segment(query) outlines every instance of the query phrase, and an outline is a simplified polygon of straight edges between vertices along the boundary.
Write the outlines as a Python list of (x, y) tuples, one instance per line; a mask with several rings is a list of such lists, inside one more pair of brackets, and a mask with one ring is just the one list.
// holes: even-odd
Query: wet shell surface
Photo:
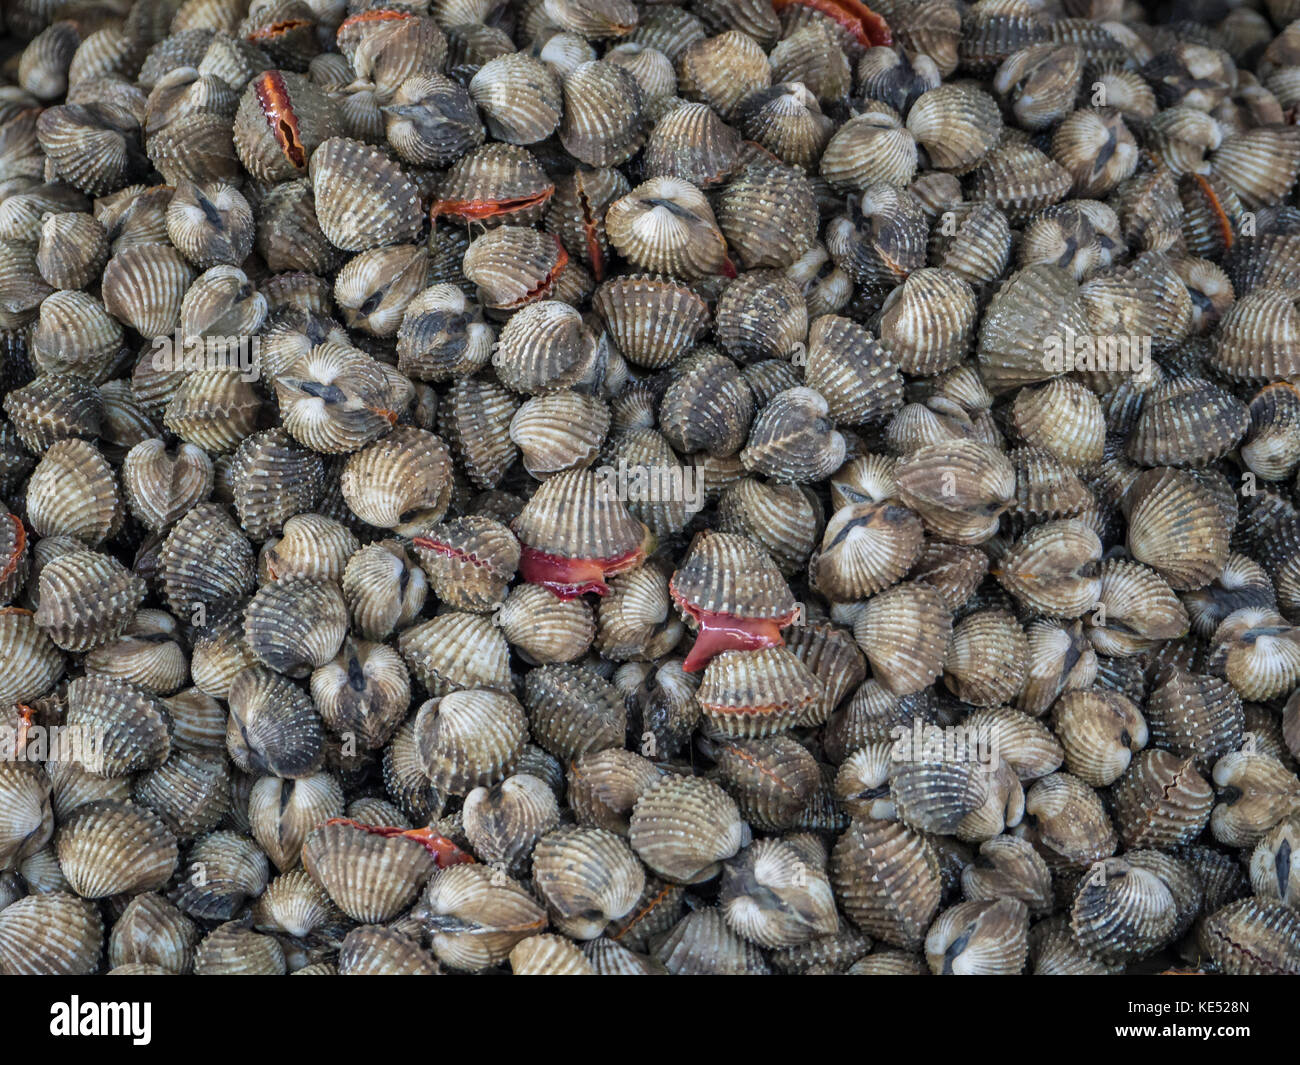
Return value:
[(94, 5), (12, 0), (0, 23), (0, 972), (7, 974), (634, 974), (1295, 973), (1299, 967), (1300, 472), (1300, 5), (1005, 0), (428, 0), (178, 0)]

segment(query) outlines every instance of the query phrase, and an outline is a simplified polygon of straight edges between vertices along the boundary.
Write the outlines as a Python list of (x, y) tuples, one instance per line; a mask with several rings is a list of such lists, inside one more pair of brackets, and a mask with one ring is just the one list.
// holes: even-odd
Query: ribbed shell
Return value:
[(528, 735), (528, 723), (522, 707), (511, 695), (485, 690), (469, 690), (449, 693), (426, 703), (419, 709), (415, 721), (415, 735), (420, 758), (426, 773), (436, 788), (462, 796), (477, 787), (493, 784), (509, 775), (519, 758)]
[(435, 696), (465, 688), (487, 688), (504, 692), (511, 689), (508, 644), (488, 619), (469, 613), (451, 612), (413, 626), (400, 633), (397, 646), (415, 677)]
[(303, 865), (308, 874), (327, 891), (330, 897), (348, 916), (361, 923), (389, 922), (412, 903), (435, 867), (433, 857), (419, 842), (401, 837), (385, 837), (345, 824), (325, 824), (311, 832), (303, 848)]
[(525, 704), (534, 741), (567, 764), (588, 753), (624, 745), (627, 725), (625, 706), (616, 689), (596, 673), (576, 665), (548, 665), (530, 670), (525, 679)]
[(831, 855), (830, 874), (837, 895), (847, 915), (865, 934), (901, 949), (916, 950), (922, 945), (929, 925), (939, 907), (941, 887), (938, 856), (924, 837), (899, 822), (856, 820), (838, 840)]
[(822, 698), (825, 690), (812, 672), (790, 651), (782, 647), (767, 647), (753, 651), (725, 651), (713, 658), (705, 670), (696, 698), (710, 723), (726, 734), (752, 737), (769, 735), (790, 728)]
[(104, 898), (112, 895), (157, 890), (166, 884), (176, 867), (178, 856), (176, 839), (158, 816), (146, 808), (127, 803), (106, 802), (83, 805), (61, 826), (56, 842), (59, 864), (72, 889), (83, 898)]
[(422, 226), (423, 214), (419, 190), (407, 180), (398, 166), (372, 147), (346, 138), (332, 138), (322, 143), (311, 156), (310, 169), (317, 218), (325, 236), (338, 248), (354, 252), (389, 245), (416, 242)]
[(701, 778), (674, 776), (655, 781), (638, 798), (630, 818), (629, 841), (639, 857), (653, 871), (674, 882), (695, 883), (710, 879), (720, 871), (720, 863), (733, 856), (749, 840), (749, 828), (741, 818), (735, 802), (718, 786)]
[(54, 893), (27, 895), (0, 910), (0, 972), (9, 975), (88, 975), (98, 968), (103, 947), (104, 930), (98, 909), (92, 904), (68, 892), (59, 891)]

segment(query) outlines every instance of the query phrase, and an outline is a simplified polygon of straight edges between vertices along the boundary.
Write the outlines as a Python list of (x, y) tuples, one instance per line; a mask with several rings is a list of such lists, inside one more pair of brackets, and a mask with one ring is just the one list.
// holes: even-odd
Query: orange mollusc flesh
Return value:
[(326, 821), (326, 825), (342, 824), (375, 835), (387, 838), (403, 837), (420, 844), (432, 855), (438, 868), (444, 868), (459, 864), (473, 864), (475, 860), (448, 838), (438, 834), (430, 827), (406, 830), (393, 826), (378, 826), (364, 824), (348, 818), (333, 818)]
[(795, 5), (805, 6), (820, 12), (840, 24), (864, 47), (891, 45), (893, 41), (891, 32), (884, 18), (874, 12), (859, 0), (773, 0), (774, 9), (778, 12)]
[(467, 222), (480, 221), (522, 211), (546, 203), (555, 191), (553, 186), (543, 191), (530, 196), (494, 200), (445, 200), (437, 201), (431, 206), (430, 216), (433, 220), (443, 215)]
[(698, 630), (695, 642), (683, 665), (683, 669), (689, 672), (700, 671), (716, 655), (729, 650), (755, 650), (785, 644), (779, 630), (795, 621), (797, 610), (786, 616), (775, 618), (745, 618), (722, 612), (703, 610), (681, 599), (675, 589), (671, 589), (673, 598), (680, 608), (696, 621)]
[(349, 28), (361, 23), (406, 20), (416, 18), (414, 14), (407, 12), (388, 9), (372, 9), (349, 17), (342, 22), (336, 32), (336, 38)]
[(632, 550), (619, 555), (592, 559), (580, 559), (548, 554), (526, 546), (522, 548), (518, 572), (526, 582), (543, 585), (564, 601), (589, 593), (605, 596), (609, 591), (606, 579), (639, 565), (645, 557), (645, 546), (639, 545)]
[(307, 153), (301, 141), (297, 119), (290, 101), (286, 84), (281, 73), (277, 71), (267, 71), (256, 80), (256, 91), (261, 108), (268, 124), (290, 163), (298, 170), (305, 170), (307, 163)]

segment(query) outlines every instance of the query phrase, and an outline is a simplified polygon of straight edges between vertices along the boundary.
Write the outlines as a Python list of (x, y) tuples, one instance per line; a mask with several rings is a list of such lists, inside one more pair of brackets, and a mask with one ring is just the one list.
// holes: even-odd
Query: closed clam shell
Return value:
[(340, 975), (436, 975), (439, 971), (433, 956), (421, 946), (417, 940), (397, 930), (376, 925), (356, 927), (344, 939), (339, 952), (338, 971)]
[(971, 975), (1017, 975), (1023, 970), (1028, 954), (1028, 909), (1022, 900), (1011, 898), (993, 900), (973, 900), (960, 903), (941, 913), (927, 932), (924, 947), (931, 972), (940, 975), (960, 974)]
[(659, 777), (659, 772), (650, 761), (618, 746), (583, 753), (571, 762), (568, 771), (568, 801), (579, 823), (605, 829), (626, 836), (629, 828), (629, 816), (642, 791)]
[(82, 378), (61, 374), (40, 375), (24, 387), (11, 391), (4, 399), (5, 411), (24, 446), (35, 452), (42, 452), (59, 439), (75, 437), (91, 440), (100, 435), (105, 411), (103, 398), (99, 390)]
[(177, 250), (166, 244), (149, 244), (118, 251), (104, 268), (103, 293), (107, 311), (148, 338), (162, 337), (172, 333), (179, 324), (183, 298), (197, 274)]
[(900, 580), (918, 559), (921, 550), (923, 529), (919, 517), (907, 508), (887, 503), (864, 503), (840, 508), (830, 519), (819, 549), (810, 563), (810, 579), (816, 588), (833, 600), (845, 601), (863, 598), (881, 591)]
[(190, 444), (182, 443), (173, 450), (161, 439), (155, 438), (134, 445), (123, 461), (122, 480), (126, 503), (134, 515), (151, 529), (164, 530), (191, 509), (193, 505), (204, 500), (213, 488), (213, 467), (210, 459), (202, 449)]
[(0, 856), (7, 868), (17, 864), (49, 843), (54, 830), (54, 811), (51, 805), (51, 781), (45, 772), (36, 767), (17, 762), (8, 762), (0, 777), (0, 824), (3, 834), (0, 838)]
[[(412, 242), (418, 235), (422, 220), (422, 210), (419, 192), (405, 177), (399, 168), (376, 150), (355, 140), (337, 137), (325, 141), (311, 154), (310, 169), (317, 217), (324, 235), (336, 246), (346, 251), (360, 251), (385, 245)], [(358, 202), (367, 205), (362, 212), (355, 209)]]
[(952, 623), (951, 616), (941, 596), (928, 585), (911, 582), (897, 585), (871, 598), (854, 627), (855, 638), (870, 662), (873, 671), (890, 691), (900, 695), (912, 694), (931, 684), (941, 673)]
[(1038, 525), (1030, 529), (1004, 557), (995, 574), (1004, 587), (1022, 604), (1046, 616), (1067, 618), (1080, 616), (1097, 602), (1102, 587), (1097, 568), (1101, 555), (1101, 543), (1095, 532), (1078, 519), (1066, 519)]
[(531, 304), (514, 315), (502, 330), (493, 361), (502, 382), (516, 391), (538, 394), (575, 385), (587, 375), (596, 353), (595, 339), (574, 307), (558, 300), (543, 300)]
[(557, 129), (564, 108), (560, 81), (544, 63), (522, 51), (492, 58), (482, 66), (469, 83), (469, 92), (482, 113), (485, 125), (493, 137), (506, 143), (526, 145), (540, 142)]
[(596, 60), (579, 65), (563, 79), (564, 109), (559, 132), (560, 139), (569, 155), (590, 166), (613, 166), (627, 161), (641, 146), (643, 139), (642, 93), (633, 75), (617, 65)]
[(83, 652), (116, 640), (126, 630), (145, 594), (144, 582), (110, 555), (89, 551), (73, 551), (48, 561), (41, 569), (39, 587), (41, 602), (34, 620), (60, 648), (68, 651)]
[(175, 744), (167, 759), (160, 765), (136, 777), (132, 790), (133, 801), (153, 811), (179, 841), (188, 841), (215, 829), (229, 811), (231, 800), (231, 773), (224, 756), (219, 752), (186, 750)]
[(260, 397), (241, 372), (223, 368), (199, 371), (186, 377), (167, 404), (163, 420), (165, 427), (186, 441), (197, 445), (212, 453), (234, 451), (254, 428), (262, 405)]
[(725, 865), (720, 895), (723, 914), (730, 928), (744, 939), (768, 948), (791, 947), (836, 931), (839, 925), (832, 889), (823, 868), (807, 861), (797, 847), (783, 840), (769, 839), (757, 841)]
[(194, 507), (173, 526), (160, 551), (159, 566), (164, 594), (169, 604), (177, 614), (189, 617), (200, 603), (205, 612), (234, 601), (251, 590), (255, 580), (255, 560), (251, 546), (236, 524), (223, 509), (215, 504), (205, 503)]
[(1095, 648), (1103, 653), (1118, 655), (1138, 653), (1160, 641), (1179, 638), (1186, 633), (1189, 625), (1187, 613), (1168, 584), (1155, 572), (1144, 566), (1122, 560), (1110, 560), (1101, 565), (1100, 610), (1089, 615), (1090, 627), (1087, 633)]
[(1212, 786), (1196, 772), (1193, 761), (1161, 750), (1150, 750), (1139, 755), (1115, 787), (1116, 820), (1123, 843), (1130, 848), (1149, 846), (1166, 848), (1193, 841), (1199, 835), (1208, 822), (1214, 799)]
[(865, 820), (853, 822), (837, 842), (831, 855), (830, 876), (839, 900), (849, 918), (867, 935), (903, 949), (916, 949), (922, 944), (928, 927), (940, 904), (940, 884), (938, 858), (925, 837), (899, 822)]
[(229, 921), (213, 930), (197, 945), (194, 971), (196, 975), (285, 975), (287, 967), (283, 949), (276, 939), (256, 933), (239, 921)]
[(1210, 158), (1211, 167), (1237, 194), (1248, 209), (1279, 202), (1293, 185), (1300, 170), (1300, 139), (1284, 126), (1271, 125), (1258, 127), (1226, 138), (1215, 149)]
[(254, 595), (245, 612), (245, 635), (250, 649), (258, 660), (287, 675), (301, 677), (330, 660), (337, 652), (347, 629), (348, 612), (339, 588), (334, 581), (305, 578), (289, 578), (265, 585)]
[(438, 436), (417, 428), (402, 426), (350, 456), (341, 473), (340, 485), (344, 500), (355, 514), (370, 525), (408, 533), (440, 519), (445, 511), (451, 488), (450, 468), (451, 458), (448, 448)]
[(948, 541), (963, 544), (979, 543), (991, 536), (996, 528), (996, 512), (1010, 504), (1014, 494), (1015, 470), (996, 449), (974, 440), (963, 439), (921, 446), (903, 459), (897, 470), (900, 501), (918, 513), (930, 531)]
[(323, 755), (323, 732), (320, 719), (307, 695), (286, 678), (261, 665), (252, 665), (236, 674), (229, 689), (230, 716), (227, 731), (227, 748), (236, 765), (247, 772), (273, 772), (279, 776), (297, 778), (309, 776), (320, 768)]
[(365, 826), (336, 822), (320, 825), (309, 834), (303, 847), (302, 858), (304, 869), (348, 916), (361, 923), (374, 923), (392, 920), (415, 900), (436, 864), (431, 853), (416, 840), (399, 836), (387, 836), (367, 831)]
[(1201, 926), (1198, 942), (1224, 973), (1237, 975), (1290, 974), (1297, 970), (1295, 945), (1300, 929), (1293, 910), (1279, 902), (1254, 897), (1230, 903), (1207, 916)]
[(510, 951), (509, 959), (514, 975), (542, 975), (547, 976), (570, 975), (596, 975), (596, 969), (572, 941), (562, 936), (544, 933), (523, 940)]
[(1294, 909), (1296, 886), (1296, 819), (1292, 817), (1281, 821), (1266, 833), (1256, 845), (1250, 857), (1250, 880), (1256, 896), (1263, 899), (1275, 899)]
[(8, 975), (88, 975), (99, 966), (105, 932), (99, 912), (94, 905), (69, 892), (59, 892), (29, 895), (12, 903), (0, 911), (0, 970)]
[(978, 706), (995, 705), (1014, 701), (1025, 681), (1028, 661), (1028, 644), (1023, 629), (1007, 612), (990, 610), (971, 613), (954, 624), (943, 666), (945, 684), (964, 702)]
[(385, 644), (345, 639), (339, 655), (330, 662), (317, 668), (311, 675), (312, 698), (327, 727), (344, 736), (353, 736), (367, 749), (378, 749), (384, 745), (400, 725), (410, 703), (410, 684), (405, 665), (395, 649)]
[(91, 443), (79, 439), (65, 439), (52, 444), (36, 467), (28, 483), (26, 501), (27, 519), (35, 532), (42, 536), (63, 535), (75, 537), (92, 547), (97, 546), (118, 528), (122, 515), (121, 504), (114, 476), (107, 462)]
[(1268, 287), (1260, 287), (1246, 293), (1224, 313), (1212, 340), (1209, 362), (1214, 369), (1233, 379), (1260, 382), (1292, 377), (1300, 367), (1300, 315), (1284, 290)]
[(127, 803), (106, 802), (83, 805), (61, 826), (56, 842), (60, 865), (73, 890), (84, 898), (101, 898), (117, 894), (157, 890), (166, 884), (176, 866), (178, 856), (176, 840), (161, 819), (146, 808)]
[(1064, 749), (1066, 769), (1095, 788), (1113, 784), (1128, 768), (1133, 757), (1146, 746), (1149, 734), (1147, 723), (1136, 705), (1121, 693), (1108, 691), (1072, 690), (1063, 694), (1052, 709), (1055, 732)]
[(1037, 916), (1050, 913), (1053, 907), (1051, 871), (1044, 860), (1029, 842), (1016, 836), (1002, 835), (980, 844), (978, 860), (962, 870), (961, 880), (963, 895), (969, 900), (990, 900), (1004, 897), (1017, 899), (1029, 907), (1031, 914)]
[(781, 481), (803, 482), (821, 479), (843, 464), (847, 446), (842, 435), (833, 428), (826, 399), (814, 389), (800, 386), (779, 393), (758, 413), (751, 428), (747, 445), (741, 452), (741, 460), (747, 469)]
[(760, 975), (769, 971), (761, 949), (755, 944), (738, 936), (727, 924), (720, 908), (710, 907), (688, 913), (654, 944), (655, 954), (673, 975)]
[(297, 780), (285, 780), (270, 776), (261, 777), (255, 782), (249, 798), (249, 817), (252, 834), (281, 872), (294, 869), (301, 860), (304, 842), (311, 831), (331, 818), (342, 816), (344, 808), (342, 789), (334, 777), (325, 772)]
[(739, 163), (740, 137), (734, 128), (723, 121), (707, 103), (677, 101), (660, 117), (649, 134), (643, 158), (646, 176), (653, 178), (668, 177), (687, 181), (700, 188), (714, 186), (727, 179)]
[(941, 169), (965, 172), (978, 165), (996, 144), (1002, 128), (1000, 114), (995, 99), (980, 90), (960, 85), (943, 85), (923, 93), (910, 108), (907, 118), (907, 128), (926, 152), (935, 166)]
[(541, 664), (573, 661), (586, 653), (595, 635), (595, 619), (591, 608), (581, 599), (563, 600), (542, 586), (526, 584), (512, 591), (495, 615), (495, 620), (512, 647), (531, 663)]
[(1165, 942), (1174, 930), (1175, 910), (1173, 897), (1167, 885), (1155, 874), (1144, 868), (1133, 866), (1122, 858), (1109, 858), (1094, 865), (1085, 876), (1071, 910), (1071, 928), (1076, 940), (1083, 948), (1103, 962), (1114, 963), (1130, 961), (1148, 954)]
[(1276, 821), (1296, 811), (1298, 790), (1295, 775), (1281, 763), (1261, 749), (1261, 744), (1243, 742), (1242, 749), (1223, 756), (1214, 764), (1212, 779), (1218, 790), (1220, 800), (1211, 812), (1211, 832), (1218, 842), (1237, 847), (1253, 847)]
[(305, 578), (338, 581), (342, 576), (347, 561), (359, 546), (356, 536), (343, 524), (320, 514), (296, 514), (285, 522), (281, 536), (275, 540), (268, 540), (262, 555), (260, 571), (271, 580)]
[(490, 327), (482, 322), (480, 313), (459, 289), (452, 285), (433, 285), (418, 294), (407, 304), (398, 333), (398, 370), (420, 380), (436, 381), (481, 369), (490, 359), (493, 334)]
[(763, 164), (745, 166), (718, 195), (715, 206), (717, 222), (736, 264), (745, 269), (769, 268), (783, 269), (793, 264), (816, 240), (818, 220), (813, 189), (798, 168)]
[(687, 777), (668, 777), (652, 783), (637, 800), (630, 819), (629, 840), (633, 849), (652, 871), (675, 882), (694, 883), (710, 879), (720, 871), (720, 863), (733, 856), (749, 839), (749, 828), (741, 818), (735, 802), (718, 786), (701, 778)]
[(624, 916), (637, 904), (645, 885), (645, 871), (627, 843), (614, 833), (595, 827), (559, 828), (539, 839), (533, 854), (533, 881), (550, 911), (553, 925), (568, 936), (578, 939), (595, 939), (603, 933), (609, 921)]
[(1157, 468), (1144, 473), (1133, 488), (1134, 501), (1129, 514), (1128, 546), (1134, 557), (1159, 571), (1175, 590), (1186, 591), (1204, 586), (1220, 572), (1228, 556), (1228, 540), (1221, 512), (1211, 492), (1188, 473), (1170, 468)]
[(422, 764), (435, 787), (453, 794), (465, 794), (474, 788), (494, 783), (508, 775), (517, 761), (527, 737), (527, 721), (522, 708), (512, 696), (484, 689), (448, 693), (426, 703), (419, 709), (415, 724), (416, 740)]
[(103, 776), (116, 778), (159, 765), (166, 759), (170, 748), (167, 714), (164, 705), (145, 689), (101, 674), (90, 674), (72, 681), (68, 689), (68, 707), (65, 724), (82, 728), (89, 739), (83, 762), (88, 769)]
[(194, 960), (194, 949), (200, 937), (200, 932), (193, 922), (162, 896), (154, 893), (142, 893), (130, 900), (113, 926), (108, 943), (108, 963), (116, 968), (128, 964), (150, 964), (177, 975), (191, 972)]
[(972, 339), (976, 322), (975, 298), (970, 286), (957, 274), (946, 270), (925, 268), (911, 273), (900, 288), (888, 298), (882, 311), (880, 327), (881, 342), (905, 372), (913, 374), (934, 374), (950, 368), (964, 356)]
[(1064, 198), (1073, 184), (1072, 176), (1062, 166), (1043, 152), (1027, 144), (1020, 144), (1012, 140), (988, 152), (970, 176), (972, 199), (989, 203), (1001, 210), (1013, 222), (1023, 221), (1035, 212), (1058, 202)]
[(692, 453), (703, 451), (719, 457), (735, 455), (745, 442), (754, 413), (755, 399), (751, 389), (732, 361), (716, 349), (707, 347), (686, 357), (675, 368), (676, 378), (665, 392), (660, 405), (660, 427), (669, 443), (679, 452)]
[(1300, 462), (1300, 394), (1287, 381), (1264, 386), (1251, 400), (1249, 408), (1249, 429), (1240, 450), (1243, 460), (1261, 480), (1285, 479)]
[(457, 382), (439, 406), (439, 432), (450, 443), (456, 457), (472, 484), (481, 489), (495, 487), (518, 457), (518, 450), (509, 436), (509, 423), (519, 404), (510, 392), (494, 381), (477, 377), (470, 377)]
[(593, 304), (626, 357), (634, 363), (651, 369), (672, 364), (691, 347), (709, 317), (707, 304), (686, 287), (664, 279), (636, 275), (609, 280), (598, 289)]
[(567, 763), (586, 753), (623, 745), (626, 729), (626, 712), (624, 704), (614, 687), (597, 674), (576, 665), (545, 665), (530, 671), (525, 680), (525, 706), (528, 712), (529, 724), (535, 742)]
[(434, 696), (465, 688), (488, 688), (504, 692), (511, 688), (507, 643), (490, 620), (474, 614), (451, 612), (410, 627), (399, 635), (397, 646), (412, 673)]
[(427, 892), (416, 912), (425, 928), (432, 948), (441, 963), (453, 969), (476, 972), (504, 962), (518, 943), (536, 935), (547, 926), (547, 912), (522, 886), (507, 876), (481, 865), (455, 865), (437, 872), (429, 881)]
[(512, 310), (538, 299), (547, 299), (568, 267), (569, 255), (558, 237), (520, 226), (501, 225), (474, 239), (463, 256), (463, 276), (478, 286), (479, 299), (485, 307)]
[(690, 279), (727, 271), (730, 266), (725, 241), (708, 201), (695, 185), (676, 177), (655, 177), (635, 188), (626, 196), (611, 205), (604, 220), (610, 241), (621, 254), (644, 269)]
[(543, 781), (527, 773), (517, 773), (490, 787), (477, 788), (466, 795), (463, 816), (466, 835), (477, 856), (489, 863), (515, 867), (527, 861), (539, 839), (559, 825), (559, 811), (554, 794)]
[(1249, 418), (1242, 402), (1209, 382), (1175, 377), (1160, 383), (1145, 400), (1135, 433), (1128, 443), (1129, 456), (1144, 466), (1199, 466), (1214, 462), (1238, 443), (1248, 428)]
[(1118, 847), (1118, 838), (1098, 795), (1078, 778), (1058, 771), (1038, 779), (1025, 794), (1025, 812), (1037, 820), (1037, 841), (1040, 851), (1053, 867), (1079, 868), (1108, 857)]

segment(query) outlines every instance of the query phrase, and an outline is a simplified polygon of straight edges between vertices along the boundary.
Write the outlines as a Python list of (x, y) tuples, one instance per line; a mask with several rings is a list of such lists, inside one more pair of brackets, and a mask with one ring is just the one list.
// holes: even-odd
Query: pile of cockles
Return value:
[(1150, 13), (1128, 0), (106, 0), (10, 0), (0, 42), (0, 974), (1300, 974), (1300, 207), (1300, 0), (1187, 0)]

